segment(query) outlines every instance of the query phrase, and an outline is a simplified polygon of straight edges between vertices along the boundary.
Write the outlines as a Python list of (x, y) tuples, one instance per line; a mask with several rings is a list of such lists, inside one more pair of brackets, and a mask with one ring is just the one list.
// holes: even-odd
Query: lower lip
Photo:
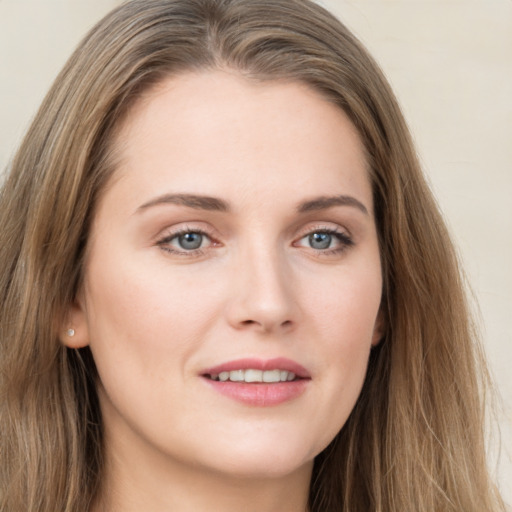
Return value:
[(224, 381), (216, 381), (206, 378), (203, 379), (216, 391), (234, 400), (251, 406), (266, 407), (275, 406), (292, 400), (299, 397), (305, 391), (310, 379), (300, 379), (288, 382), (268, 383), (252, 383)]

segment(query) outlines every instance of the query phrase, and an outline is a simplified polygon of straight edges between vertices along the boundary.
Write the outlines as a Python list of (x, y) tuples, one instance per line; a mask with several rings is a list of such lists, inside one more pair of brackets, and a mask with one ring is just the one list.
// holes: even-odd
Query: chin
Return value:
[(307, 439), (302, 435), (291, 435), (288, 431), (287, 435), (280, 435), (272, 440), (270, 434), (262, 435), (261, 439), (256, 435), (241, 441), (234, 436), (224, 443), (216, 443), (215, 451), (205, 454), (211, 463), (210, 467), (215, 466), (217, 472), (237, 478), (245, 479), (247, 478), (260, 480), (264, 479), (281, 478), (303, 471), (310, 476), (315, 456), (322, 451), (329, 442), (328, 440), (321, 444), (308, 447)]

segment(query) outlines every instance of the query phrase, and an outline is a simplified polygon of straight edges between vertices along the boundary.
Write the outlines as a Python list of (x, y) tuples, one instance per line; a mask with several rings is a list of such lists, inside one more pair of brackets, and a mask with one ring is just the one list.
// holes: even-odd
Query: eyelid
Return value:
[(352, 235), (348, 229), (339, 225), (340, 224), (322, 222), (314, 223), (308, 223), (308, 224), (300, 229), (297, 234), (296, 239), (303, 238), (303, 237), (316, 232), (320, 232), (333, 233), (337, 234), (344, 235), (348, 238), (352, 239)]

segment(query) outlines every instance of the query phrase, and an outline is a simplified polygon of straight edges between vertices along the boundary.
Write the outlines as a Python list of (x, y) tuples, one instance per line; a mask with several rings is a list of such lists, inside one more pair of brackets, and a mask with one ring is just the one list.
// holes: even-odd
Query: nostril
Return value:
[(264, 330), (271, 330), (275, 327), (284, 328), (290, 328), (294, 323), (290, 320), (286, 320), (280, 323), (273, 323), (269, 322), (267, 323), (263, 321), (261, 322), (254, 320), (249, 319), (247, 320), (241, 321), (239, 325), (246, 327), (258, 327)]

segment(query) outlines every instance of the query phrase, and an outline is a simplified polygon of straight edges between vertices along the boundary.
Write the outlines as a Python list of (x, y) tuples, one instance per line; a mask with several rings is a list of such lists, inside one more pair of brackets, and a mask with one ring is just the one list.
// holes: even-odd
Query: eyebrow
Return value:
[(369, 216), (368, 210), (363, 203), (351, 196), (343, 195), (339, 195), (335, 196), (321, 196), (299, 204), (297, 209), (299, 213), (303, 213), (322, 210), (338, 206), (348, 206), (355, 207), (365, 214)]
[[(221, 199), (214, 197), (190, 194), (164, 194), (140, 206), (137, 210), (139, 212), (158, 205), (173, 204), (201, 210), (225, 212), (229, 211), (229, 206), (227, 202)], [(322, 196), (300, 203), (297, 208), (298, 213), (304, 213), (322, 210), (338, 206), (350, 206), (358, 209), (368, 216), (368, 211), (364, 204), (352, 196), (341, 195), (335, 196)]]
[(207, 196), (188, 194), (164, 194), (140, 206), (137, 210), (139, 212), (154, 206), (168, 204), (173, 204), (201, 210), (216, 211), (225, 212), (229, 210), (228, 204), (224, 201), (217, 198)]

